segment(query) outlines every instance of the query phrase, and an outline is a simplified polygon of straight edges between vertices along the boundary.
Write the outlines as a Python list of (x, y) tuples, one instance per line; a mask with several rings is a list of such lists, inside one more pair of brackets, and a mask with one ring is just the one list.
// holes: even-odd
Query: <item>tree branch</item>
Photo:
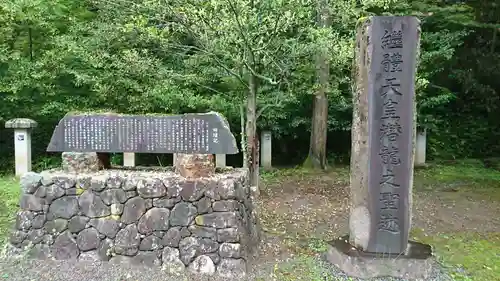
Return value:
[[(265, 110), (271, 107), (277, 107), (282, 105), (284, 99), (283, 98), (282, 99), (280, 95), (276, 96), (276, 99), (274, 103), (270, 103), (266, 104), (260, 108), (256, 114), (256, 119), (257, 121)], [(281, 83), (278, 87), (278, 92), (281, 88)]]
[[(242, 76), (233, 71), (219, 59), (217, 55), (213, 53), (209, 52), (204, 48), (200, 48), (195, 46), (185, 45), (181, 45), (169, 44), (171, 47), (184, 50), (193, 49), (204, 53), (212, 57), (216, 63), (231, 75), (235, 77), (244, 87), (248, 88), (249, 86), (245, 81)], [(228, 0), (228, 3), (234, 15), (237, 22), (239, 32), (245, 42), (246, 49), (251, 53), (252, 63), (254, 58), (250, 43), (244, 33), (242, 25), (239, 19), (239, 15), (231, 1), (232, 0)], [(178, 17), (171, 7), (169, 3), (166, 3), (164, 6), (177, 20), (171, 23), (177, 24), (185, 28), (188, 33), (194, 38), (198, 38), (197, 34), (191, 29), (190, 25), (186, 23), (184, 18)], [(141, 6), (129, 0), (120, 0), (132, 6), (127, 10), (134, 12), (138, 12), (137, 8), (140, 8)], [(272, 84), (272, 80), (261, 75), (254, 75), (268, 81)], [(120, 5), (112, 0), (107, 1), (113, 5), (118, 6)], [(158, 18), (148, 17), (148, 19), (152, 19), (164, 21), (165, 19)], [(196, 40), (202, 45), (205, 45), (200, 40)], [(252, 73), (255, 73), (255, 71), (249, 67)]]
[(260, 108), (256, 115), (256, 119), (259, 119), (263, 112), (267, 109), (271, 107), (277, 107), (281, 106), (282, 102), (283, 101), (281, 101), (271, 104), (266, 104)]
[(272, 85), (278, 85), (279, 83), (268, 77), (262, 75), (258, 73), (246, 62), (244, 62), (245, 66), (250, 70), (251, 74), (261, 79), (266, 81)]
[(204, 85), (195, 81), (191, 81), (193, 80), (189, 81), (200, 87), (204, 88), (220, 95), (224, 96), (224, 93), (221, 92), (209, 86)]
[[(278, 33), (278, 23), (280, 22), (281, 18), (281, 13), (276, 20), (272, 31), (268, 36), (269, 39), (267, 43), (263, 47), (255, 49), (254, 51), (258, 51), (267, 49), (271, 42)], [(254, 40), (260, 35), (258, 34), (255, 35)]]
[(244, 33), (243, 31), (243, 27), (241, 23), (239, 18), (239, 14), (236, 9), (232, 2), (232, 0), (227, 0), (226, 2), (228, 3), (235, 17), (236, 22), (238, 27), (238, 32), (239, 30), (240, 35), (245, 43), (246, 47), (246, 49), (250, 52), (252, 60), (252, 63), (255, 63), (254, 58), (254, 52), (250, 43), (247, 37)]
[(256, 119), (259, 119), (262, 114), (265, 110), (271, 106), (271, 104), (267, 104), (265, 105), (259, 109), (259, 110), (256, 115)]
[(248, 85), (245, 81), (240, 75), (233, 71), (219, 59), (217, 55), (206, 50), (198, 47), (189, 45), (171, 44), (166, 44), (169, 46), (173, 48), (182, 49), (184, 50), (189, 49), (197, 50), (198, 51), (206, 54), (212, 57), (216, 63), (230, 74), (236, 78), (248, 89)]

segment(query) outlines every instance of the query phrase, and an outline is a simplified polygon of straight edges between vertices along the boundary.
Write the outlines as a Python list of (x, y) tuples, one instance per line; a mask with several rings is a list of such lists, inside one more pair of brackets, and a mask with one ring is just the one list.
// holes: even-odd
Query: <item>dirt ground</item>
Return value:
[[(277, 177), (271, 176), (264, 178), (262, 190), (260, 197), (262, 206), (261, 221), (267, 242), (262, 249), (266, 256), (282, 260), (293, 256), (300, 252), (306, 251), (315, 240), (328, 241), (348, 233), (349, 191), (347, 170), (337, 170), (326, 173), (292, 173)], [(431, 236), (441, 233), (470, 232), (481, 234), (496, 233), (500, 232), (500, 205), (497, 201), (489, 200), (487, 194), (479, 193), (464, 189), (460, 182), (440, 184), (438, 189), (433, 187), (431, 182), (427, 182), (417, 174), (414, 187), (412, 234), (416, 232), (420, 235)]]

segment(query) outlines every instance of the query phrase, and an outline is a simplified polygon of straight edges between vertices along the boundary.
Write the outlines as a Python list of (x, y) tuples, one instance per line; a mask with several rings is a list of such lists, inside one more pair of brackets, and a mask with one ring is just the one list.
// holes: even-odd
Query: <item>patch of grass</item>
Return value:
[(415, 180), (416, 184), (424, 187), (431, 188), (438, 186), (444, 186), (470, 189), (487, 188), (500, 188), (500, 171), (490, 168), (486, 168), (483, 162), (478, 160), (464, 160), (446, 164), (440, 163), (431, 165), (428, 169), (417, 169), (415, 173)]
[(342, 280), (333, 275), (326, 266), (323, 261), (321, 261), (314, 257), (302, 255), (298, 257), (283, 263), (277, 264), (274, 267), (273, 273), (275, 280), (284, 281), (290, 281), (294, 280), (301, 281), (327, 281)]
[[(438, 186), (454, 186), (474, 188), (500, 188), (500, 171), (493, 168), (487, 168), (482, 160), (468, 159), (466, 160), (458, 160), (451, 162), (441, 162), (431, 163), (428, 168), (420, 169), (415, 169), (415, 184), (418, 186), (433, 187)], [(292, 177), (299, 179), (314, 176), (328, 175), (333, 178), (343, 180), (347, 185), (349, 182), (349, 166), (336, 167), (332, 167), (325, 171), (318, 171), (298, 166), (293, 168), (275, 169), (271, 171), (262, 171), (261, 176), (264, 183), (268, 183), (277, 181)]]
[(280, 168), (274, 169), (270, 171), (260, 171), (261, 178), (264, 183), (272, 183), (278, 181), (282, 181), (283, 179), (292, 178), (300, 180), (301, 179), (310, 178), (313, 176), (318, 176), (327, 175), (331, 177), (336, 179), (337, 181), (341, 181), (347, 184), (349, 183), (349, 166), (342, 166), (332, 167), (325, 171), (311, 169), (298, 166), (293, 168)]
[(62, 166), (61, 165), (61, 157), (59, 156), (51, 156), (49, 157), (42, 157), (38, 158), (36, 162), (34, 162), (33, 166), (33, 170), (36, 171), (42, 171)]
[(436, 255), (441, 262), (450, 269), (450, 273), (455, 280), (468, 280), (487, 281), (500, 280), (500, 233), (496, 233), (484, 234), (468, 232), (460, 233), (446, 233), (430, 236), (426, 235), (421, 229), (412, 229), (412, 236), (417, 240), (432, 245)]
[(6, 239), (14, 221), (18, 205), (20, 193), (20, 188), (18, 180), (12, 176), (4, 176), (0, 178), (0, 241)]
[(328, 249), (328, 245), (324, 240), (318, 239), (314, 239), (314, 238), (310, 240), (308, 244), (308, 248), (312, 251), (318, 253), (322, 253), (327, 251)]

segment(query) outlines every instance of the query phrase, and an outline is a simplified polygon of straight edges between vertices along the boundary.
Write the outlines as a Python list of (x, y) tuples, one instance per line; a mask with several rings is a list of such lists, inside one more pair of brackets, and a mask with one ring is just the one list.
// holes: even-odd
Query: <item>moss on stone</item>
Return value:
[(121, 216), (119, 215), (110, 215), (109, 218), (115, 220), (120, 220)]
[(85, 190), (81, 188), (76, 188), (76, 195), (81, 195)]
[(361, 23), (367, 20), (368, 18), (369, 20), (369, 16), (363, 16), (365, 17), (361, 17), (358, 19), (358, 23)]
[(203, 225), (203, 217), (201, 216), (197, 216), (195, 219), (195, 223), (198, 225)]
[(120, 220), (121, 216), (119, 215), (107, 215), (109, 216), (102, 217), (102, 219), (113, 220)]

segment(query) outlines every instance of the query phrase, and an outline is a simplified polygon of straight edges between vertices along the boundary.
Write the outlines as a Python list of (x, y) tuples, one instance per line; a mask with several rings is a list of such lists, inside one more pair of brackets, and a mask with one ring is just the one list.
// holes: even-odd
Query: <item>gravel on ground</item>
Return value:
[[(169, 276), (159, 267), (148, 267), (117, 264), (107, 262), (73, 261), (39, 260), (15, 257), (3, 257), (0, 261), (0, 280), (19, 281), (140, 281), (224, 281), (229, 280), (218, 277), (205, 277), (185, 275), (179, 276)], [(283, 275), (276, 271), (273, 263), (256, 264), (244, 280), (253, 281), (297, 280), (312, 281), (352, 281), (365, 280), (347, 276), (336, 267), (324, 261), (322, 257), (318, 255), (309, 261), (314, 264), (312, 271), (304, 272), (289, 272)], [(453, 279), (436, 263), (432, 276), (426, 281), (452, 281)], [(384, 277), (369, 280), (373, 281), (407, 281), (403, 279)], [(293, 266), (294, 261), (288, 261), (288, 266)], [(285, 260), (280, 262), (285, 265)]]

